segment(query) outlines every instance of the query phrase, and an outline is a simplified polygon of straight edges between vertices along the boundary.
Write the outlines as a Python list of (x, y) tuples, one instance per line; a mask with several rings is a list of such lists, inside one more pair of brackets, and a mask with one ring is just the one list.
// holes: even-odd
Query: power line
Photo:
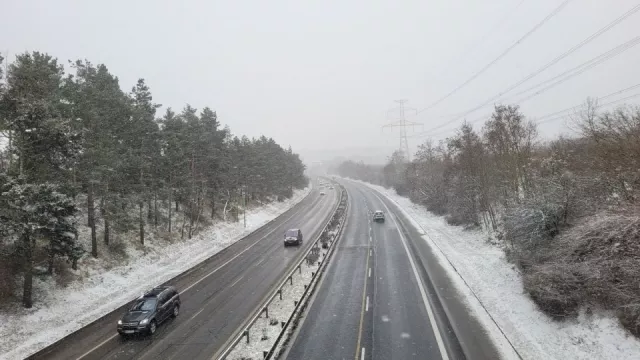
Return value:
[(518, 87), (522, 84), (546, 70), (560, 61), (606, 32), (633, 14), (640, 10), (640, 3), (628, 11), (582, 41), (567, 51), (558, 56), (554, 59), (540, 68), (514, 84), (510, 86), (496, 95), (482, 103), (482, 104), (468, 111), (465, 115), (474, 111), (496, 100), (505, 94)]
[(513, 97), (524, 94), (534, 89), (564, 77), (566, 78), (575, 76), (616, 56), (640, 43), (640, 35), (631, 40), (619, 45), (612, 49), (593, 58), (588, 61), (551, 78), (530, 87), (515, 94)]
[[(551, 78), (530, 87), (514, 95), (514, 97), (528, 92), (549, 83), (551, 83), (555, 80), (562, 79), (555, 83), (523, 99), (516, 101), (512, 101), (515, 103), (521, 103), (547, 90), (551, 87), (555, 86), (596, 66), (620, 54), (636, 45), (640, 44), (640, 36), (638, 36), (603, 53), (571, 69), (565, 71)], [(451, 121), (455, 121), (479, 109), (493, 104), (486, 102), (480, 107), (477, 107), (467, 111), (455, 114), (451, 114), (434, 118), (434, 120), (445, 118), (452, 118)], [(448, 123), (444, 123), (429, 130), (428, 131), (436, 130), (449, 124)], [(509, 102), (508, 98), (501, 101), (504, 102)]]
[(626, 43), (619, 46), (619, 49), (612, 49), (616, 51), (612, 53), (585, 67), (554, 82), (548, 85), (534, 93), (515, 102), (519, 104), (528, 100), (576, 76), (591, 68), (596, 66), (616, 56), (621, 54), (625, 51), (640, 43), (640, 37), (636, 37), (636, 38)]
[[(557, 116), (557, 115), (577, 109), (583, 105), (582, 103), (568, 108), (544, 115), (536, 118), (536, 123), (539, 124), (559, 119), (565, 117), (566, 115)], [(603, 96), (595, 98), (597, 100), (603, 100), (640, 87), (640, 83), (639, 83)], [(600, 107), (606, 106), (623, 101), (640, 96), (640, 92), (623, 98), (611, 101), (607, 103), (598, 105)], [(429, 134), (424, 133), (415, 135), (409, 137), (420, 137), (425, 135), (436, 136), (450, 132), (451, 129)], [(486, 119), (492, 115), (490, 113), (483, 116), (467, 122), (469, 124), (473, 124)]]
[(540, 68), (496, 95), (477, 106), (461, 114), (458, 118), (430, 129), (425, 132), (427, 133), (436, 130), (448, 125), (449, 123), (457, 121), (463, 117), (491, 103), (510, 91), (516, 88), (525, 82), (536, 76), (547, 69), (560, 61), (609, 30), (633, 14), (640, 10), (640, 3), (626, 12), (573, 47)]
[(490, 35), (504, 24), (508, 18), (512, 16), (512, 14), (527, 0), (521, 0), (514, 8), (506, 12), (479, 40), (475, 42), (458, 56), (454, 62), (456, 64), (460, 64), (461, 60), (465, 58), (482, 44), (483, 44)]
[[(629, 91), (637, 88), (640, 87), (640, 84), (636, 84), (626, 88), (609, 94), (601, 97), (597, 98), (599, 100), (603, 100), (610, 97)], [(537, 120), (540, 120), (545, 118), (552, 117), (558, 114), (570, 111), (575, 109), (581, 106), (582, 105), (578, 105), (571, 107), (561, 110), (548, 114), (538, 117)]]
[(492, 66), (508, 54), (512, 50), (546, 23), (549, 20), (562, 10), (571, 0), (565, 0), (540, 22), (510, 46), (497, 57), (481, 69), (460, 85), (444, 96), (440, 98), (422, 110), (417, 112), (420, 113), (432, 108), (448, 98), (470, 83), (482, 74)]
[[(598, 104), (598, 107), (604, 107), (617, 103), (634, 98), (640, 96), (640, 92), (632, 95), (603, 104)], [(540, 124), (557, 120), (565, 117), (568, 115), (562, 115), (560, 116), (554, 117), (547, 119), (544, 120), (538, 119), (535, 121), (536, 124)], [(572, 108), (570, 109), (574, 110), (578, 108), (583, 105), (579, 105)], [(602, 99), (597, 99), (600, 100)]]

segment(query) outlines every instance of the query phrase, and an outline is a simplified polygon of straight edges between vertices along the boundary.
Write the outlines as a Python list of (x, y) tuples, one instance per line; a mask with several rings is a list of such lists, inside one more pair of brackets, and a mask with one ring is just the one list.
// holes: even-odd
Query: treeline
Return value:
[(525, 288), (542, 309), (552, 316), (560, 318), (577, 314), (584, 306), (614, 310), (625, 326), (636, 335), (640, 335), (640, 308), (636, 306), (640, 299), (640, 212), (637, 207), (640, 185), (640, 107), (623, 106), (613, 111), (599, 111), (596, 101), (587, 101), (583, 109), (572, 118), (576, 136), (543, 142), (538, 137), (535, 122), (527, 120), (516, 106), (496, 106), (493, 113), (479, 131), (464, 123), (453, 136), (437, 143), (428, 141), (421, 145), (413, 160), (407, 164), (402, 153), (396, 151), (383, 168), (348, 162), (342, 164), (335, 169), (338, 174), (395, 188), (398, 193), (407, 196), (433, 213), (444, 215), (450, 224), (486, 228), (502, 240), (509, 259), (518, 265), (523, 274)]
[[(122, 91), (118, 80), (104, 64), (95, 65), (86, 60), (69, 62), (71, 73), (67, 73), (57, 59), (47, 54), (35, 52), (21, 54), (9, 65), (5, 83), (0, 82), (0, 129), (4, 142), (0, 156), (0, 261), (11, 258), (14, 265), (9, 275), (0, 273), (6, 287), (8, 277), (23, 276), (23, 306), (32, 306), (32, 278), (35, 261), (46, 257), (50, 274), (57, 259), (66, 259), (74, 269), (82, 256), (100, 257), (99, 243), (109, 245), (114, 233), (136, 232), (139, 243), (143, 244), (150, 227), (180, 234), (182, 238), (192, 236), (203, 218), (238, 219), (238, 207), (245, 202), (291, 197), (293, 189), (306, 187), (308, 181), (303, 173), (305, 168), (297, 154), (283, 148), (270, 138), (251, 139), (234, 136), (219, 124), (216, 112), (207, 107), (199, 111), (187, 104), (179, 113), (168, 108), (162, 117), (155, 117), (159, 104), (154, 103), (150, 89), (141, 78), (129, 92)], [(90, 228), (91, 246), (84, 249), (78, 239), (77, 215), (86, 213), (85, 224)]]

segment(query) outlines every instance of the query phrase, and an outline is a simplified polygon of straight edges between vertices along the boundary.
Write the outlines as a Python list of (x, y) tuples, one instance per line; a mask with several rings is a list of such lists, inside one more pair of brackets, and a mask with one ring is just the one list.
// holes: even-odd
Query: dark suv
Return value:
[(117, 330), (120, 335), (124, 337), (133, 334), (154, 334), (159, 324), (171, 317), (176, 317), (179, 313), (179, 309), (181, 304), (179, 295), (175, 288), (171, 286), (159, 286), (146, 293), (136, 300), (131, 308), (123, 316), (118, 322), (117, 326)]
[(292, 244), (299, 245), (301, 245), (303, 240), (303, 236), (301, 230), (299, 229), (290, 229), (285, 232), (284, 239), (284, 245), (285, 247)]

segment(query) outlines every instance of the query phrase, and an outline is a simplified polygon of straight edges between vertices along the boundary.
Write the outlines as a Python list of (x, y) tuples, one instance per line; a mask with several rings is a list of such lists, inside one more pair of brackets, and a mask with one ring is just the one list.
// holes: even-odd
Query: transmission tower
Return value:
[(407, 136), (407, 128), (411, 127), (413, 131), (416, 126), (421, 126), (424, 124), (411, 121), (407, 121), (405, 116), (407, 112), (417, 113), (416, 109), (405, 106), (407, 100), (402, 100), (396, 100), (394, 101), (400, 105), (398, 107), (390, 109), (387, 113), (388, 118), (390, 114), (396, 114), (390, 117), (394, 120), (393, 121), (382, 126), (382, 128), (391, 128), (398, 127), (400, 130), (400, 143), (399, 150), (405, 157), (407, 162), (411, 161), (408, 141)]

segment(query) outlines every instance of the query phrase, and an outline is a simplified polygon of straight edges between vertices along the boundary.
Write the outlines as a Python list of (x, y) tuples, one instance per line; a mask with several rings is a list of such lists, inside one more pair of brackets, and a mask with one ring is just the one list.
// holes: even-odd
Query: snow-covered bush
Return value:
[(615, 212), (605, 211), (586, 218), (557, 237), (548, 247), (545, 260), (532, 266), (524, 273), (524, 287), (543, 311), (554, 317), (576, 315), (581, 306), (588, 306), (615, 311), (622, 324), (636, 336), (640, 335), (640, 238), (640, 208), (630, 207)]

